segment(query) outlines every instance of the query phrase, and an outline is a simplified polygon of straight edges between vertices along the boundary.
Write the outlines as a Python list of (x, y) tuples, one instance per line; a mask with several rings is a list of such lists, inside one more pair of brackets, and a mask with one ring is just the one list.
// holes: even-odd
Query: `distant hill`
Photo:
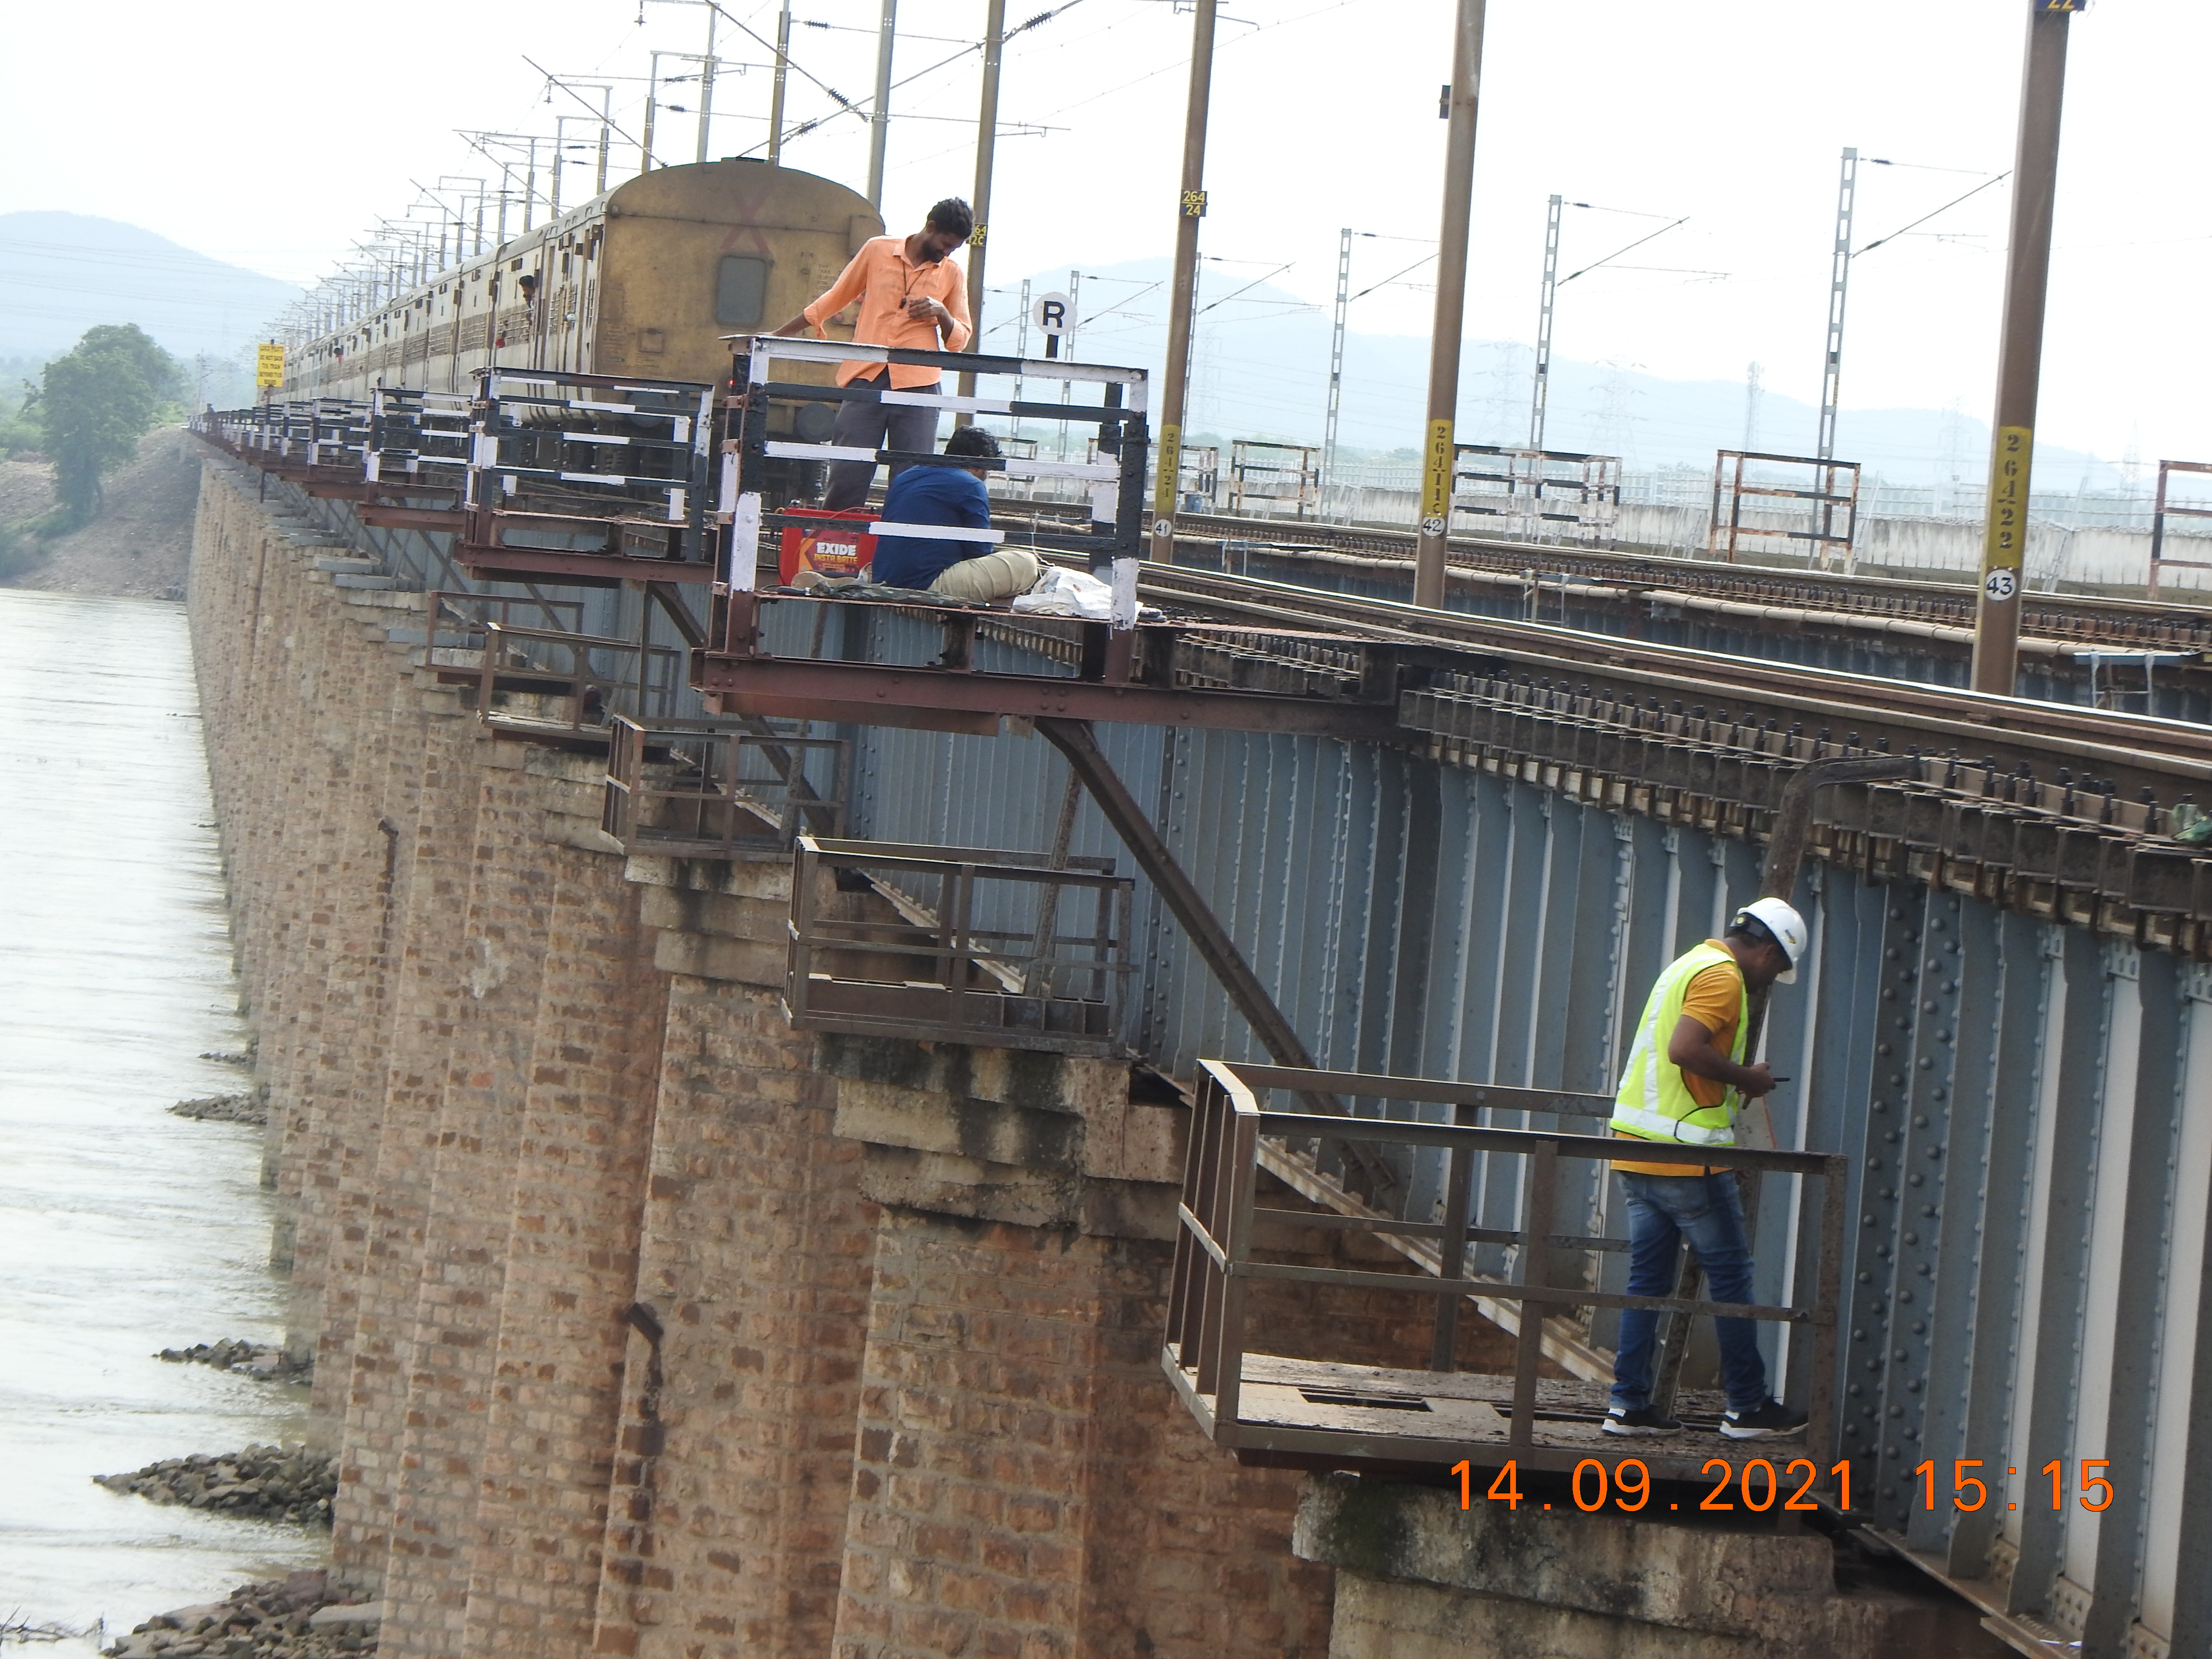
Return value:
[[(1233, 277), (1202, 271), (1188, 430), (1317, 444), (1325, 418), (1330, 322), (1328, 312), (1264, 283), (1237, 293)], [(1632, 471), (1686, 468), (1710, 477), (1717, 449), (1744, 447), (1747, 390), (1741, 381), (1675, 381), (1625, 368), (1554, 356), (1547, 410), (1547, 447), (1620, 455)], [(1989, 428), (1979, 416), (1941, 410), (1853, 408), (1848, 400), (1838, 421), (1838, 453), (1894, 484), (1931, 485), (1955, 477), (1978, 484), (1987, 469)], [(1362, 450), (1391, 451), (1419, 442), (1430, 343), (1426, 337), (1352, 332), (1347, 333), (1339, 443)], [(1079, 302), (1079, 356), (1159, 370), (1164, 354), (1168, 261), (1153, 258), (1086, 270)], [(1462, 441), (1517, 444), (1527, 441), (1534, 353), (1530, 345), (1470, 334), (1463, 343), (1459, 422)], [(1817, 410), (1771, 392), (1761, 397), (1752, 447), (1777, 453), (1808, 454), (1816, 440)], [(2124, 483), (2118, 468), (2081, 453), (2045, 445), (2037, 452), (2039, 490), (2110, 489)], [(1018, 289), (994, 290), (987, 308), (985, 350), (1013, 351)], [(1032, 276), (1033, 291), (1066, 287), (1065, 270)], [(1030, 335), (1031, 355), (1041, 355), (1041, 338)]]
[(135, 322), (173, 354), (188, 360), (199, 353), (228, 358), (259, 336), (270, 318), (300, 295), (295, 285), (208, 258), (137, 227), (103, 218), (57, 212), (0, 214), (0, 356), (45, 356), (70, 347), (89, 326)]

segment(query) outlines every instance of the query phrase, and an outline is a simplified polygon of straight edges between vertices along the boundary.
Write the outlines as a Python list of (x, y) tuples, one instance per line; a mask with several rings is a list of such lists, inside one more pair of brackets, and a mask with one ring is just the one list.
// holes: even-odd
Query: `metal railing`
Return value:
[(844, 739), (811, 737), (759, 720), (741, 727), (727, 721), (668, 719), (642, 721), (618, 715), (612, 719), (603, 828), (631, 854), (716, 859), (787, 855), (800, 833), (842, 836), (848, 803), (850, 744)]
[(1279, 507), (1288, 507), (1293, 517), (1302, 520), (1316, 515), (1320, 507), (1320, 447), (1261, 441), (1232, 441), (1229, 511), (1240, 514), (1252, 508), (1272, 516)]
[[(441, 593), (434, 597), (426, 662), (443, 682), (474, 686), (477, 717), (489, 725), (508, 725), (535, 733), (560, 733), (604, 739), (610, 722), (624, 708), (644, 717), (665, 716), (676, 707), (685, 687), (689, 648), (583, 633), (573, 629), (519, 626), (494, 617), (465, 618), (460, 606), (469, 601), (489, 608), (541, 607), (544, 601)], [(451, 617), (458, 625), (449, 631), (480, 640), (477, 646), (440, 647), (441, 619)], [(565, 713), (548, 713), (542, 705), (526, 713), (513, 702), (519, 696), (565, 702)]]
[(1455, 447), (1451, 513), (1504, 520), (1498, 532), (1525, 540), (1567, 535), (1578, 541), (1610, 544), (1617, 531), (1620, 510), (1621, 462), (1616, 456), (1481, 445), (1459, 445)]
[[(1741, 550), (1761, 550), (1755, 544), (1780, 541), (1788, 551), (1804, 555), (1808, 567), (1828, 570), (1839, 556), (1845, 574), (1855, 568), (1855, 534), (1861, 475), (1860, 464), (1816, 458), (1722, 450), (1716, 453), (1707, 549), (1709, 556), (1734, 562)], [(1748, 471), (1756, 462), (1771, 476), (1771, 469), (1806, 470), (1809, 477), (1802, 486), (1757, 481)], [(1769, 513), (1804, 514), (1796, 524), (1765, 525), (1745, 522), (1746, 506)]]
[[(769, 501), (792, 468), (839, 462), (880, 465), (961, 465), (1006, 478), (1073, 480), (1089, 489), (1090, 529), (1038, 532), (1026, 545), (1126, 565), (1132, 583), (1140, 534), (1149, 435), (1146, 417), (1147, 378), (1145, 370), (1062, 362), (902, 349), (763, 335), (732, 337), (735, 382), (743, 388), (721, 474), (720, 514), (729, 528), (731, 556), (723, 577), (733, 590), (751, 589), (762, 532), (819, 522), (836, 514)], [(811, 426), (799, 415), (853, 402), (879, 403), (1096, 429), (1101, 453), (1082, 461), (1045, 459), (1035, 453), (993, 459), (945, 456), (933, 446), (912, 453), (840, 446), (833, 441), (832, 415)], [(851, 359), (970, 376), (980, 386), (976, 396), (900, 390), (866, 382), (838, 386), (773, 378), (776, 363), (830, 366)], [(1001, 531), (875, 522), (868, 531), (996, 547), (1007, 539)], [(1100, 386), (1100, 403), (1026, 402), (1017, 390), (1024, 377)], [(1004, 397), (979, 389), (989, 382), (1014, 380)]]
[(1108, 1056), (1123, 1054), (1133, 878), (1113, 875), (1111, 860), (1074, 857), (1057, 865), (1048, 854), (836, 840), (802, 835), (797, 842), (785, 1008), (794, 1028)]
[(2148, 576), (2148, 595), (2153, 601), (2159, 598), (2163, 570), (2180, 568), (2212, 568), (2212, 561), (2176, 558), (2166, 552), (2168, 519), (2212, 520), (2212, 507), (2201, 500), (2189, 505), (2179, 504), (2170, 498), (2169, 485), (2173, 475), (2212, 475), (2212, 464), (2160, 460), (2152, 517), (2152, 531)]
[(556, 552), (623, 554), (635, 542), (648, 557), (696, 563), (708, 561), (714, 387), (701, 382), (661, 381), (565, 371), (481, 369), (462, 498), (465, 508), (489, 512), (495, 521), (488, 544)]
[(418, 482), (451, 488), (459, 487), (467, 469), (472, 419), (471, 399), (466, 394), (378, 386), (370, 398), (370, 434), (364, 460), (364, 478), (369, 482)]
[[(1807, 1454), (1825, 1472), (1832, 1434), (1846, 1160), (1838, 1154), (1637, 1143), (1596, 1133), (1491, 1127), (1477, 1120), (1498, 1109), (1588, 1117), (1612, 1110), (1604, 1097), (1206, 1060), (1200, 1066), (1179, 1216), (1164, 1366), (1208, 1437), (1241, 1453), (1401, 1463), (1500, 1462), (1566, 1470), (1607, 1443), (1587, 1412), (1580, 1423), (1539, 1395), (1546, 1321), (1526, 1314), (1596, 1307), (1735, 1316), (1808, 1329)], [(1559, 1255), (1622, 1250), (1623, 1241), (1562, 1233), (1557, 1212), (1562, 1161), (1617, 1159), (1630, 1145), (1638, 1161), (1821, 1177), (1824, 1186), (1812, 1297), (1799, 1304), (1771, 1306), (1613, 1292), (1563, 1281)], [(1360, 1355), (1307, 1364), (1251, 1350), (1248, 1300), (1254, 1286), (1272, 1282), (1431, 1298), (1437, 1305), (1427, 1370), (1393, 1370), (1363, 1394)], [(1306, 1211), (1260, 1206), (1263, 1172), (1303, 1188), (1317, 1163), (1307, 1146), (1352, 1147), (1365, 1169), (1406, 1171), (1409, 1160), (1430, 1159), (1435, 1219), (1397, 1215), (1337, 1194), (1334, 1209)], [(1308, 1265), (1255, 1242), (1261, 1224), (1334, 1237), (1366, 1235), (1416, 1257), (1434, 1251), (1435, 1275)], [(1460, 1310), (1472, 1297), (1520, 1309), (1510, 1387), (1454, 1373)], [(1449, 1106), (1455, 1122), (1265, 1109), (1261, 1098), (1277, 1089), (1301, 1097), (1360, 1097)], [(1664, 1478), (1695, 1474), (1698, 1455), (1655, 1438), (1637, 1443), (1651, 1474)], [(1512, 1278), (1482, 1277), (1468, 1270), (1467, 1251), (1478, 1244), (1512, 1249)], [(1521, 1159), (1518, 1179), (1477, 1178), (1477, 1160)], [(1510, 1218), (1480, 1213), (1486, 1194), (1519, 1203)], [(1249, 1391), (1271, 1394), (1267, 1410), (1247, 1410)]]

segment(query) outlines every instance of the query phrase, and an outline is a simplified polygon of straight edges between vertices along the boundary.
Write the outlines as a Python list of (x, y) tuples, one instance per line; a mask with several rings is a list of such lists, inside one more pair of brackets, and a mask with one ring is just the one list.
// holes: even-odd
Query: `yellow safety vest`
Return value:
[[(1729, 1089), (1718, 1106), (1699, 1106), (1689, 1091), (1681, 1070), (1666, 1057), (1669, 1041), (1680, 1019), (1690, 984), (1701, 971), (1724, 963), (1741, 978), (1741, 969), (1729, 951), (1709, 942), (1698, 945), (1671, 964), (1656, 982), (1642, 1016), (1618, 1092), (1611, 1127), (1641, 1138), (1700, 1146), (1733, 1146), (1734, 1089)], [(1742, 1063), (1748, 1022), (1747, 998), (1740, 1005), (1731, 1059)]]

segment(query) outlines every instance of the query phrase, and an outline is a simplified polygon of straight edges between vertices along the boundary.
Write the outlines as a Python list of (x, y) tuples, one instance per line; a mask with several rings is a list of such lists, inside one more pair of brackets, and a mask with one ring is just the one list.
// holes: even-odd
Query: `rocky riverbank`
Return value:
[(156, 1357), (169, 1363), (193, 1363), (275, 1381), (305, 1381), (312, 1378), (313, 1360), (297, 1361), (288, 1356), (280, 1346), (255, 1343), (245, 1339), (229, 1339), (212, 1344), (198, 1344), (187, 1348), (164, 1348)]
[(194, 1659), (198, 1655), (220, 1655), (224, 1659), (340, 1659), (340, 1656), (374, 1655), (381, 1612), (380, 1605), (334, 1603), (323, 1570), (295, 1571), (285, 1579), (240, 1586), (223, 1601), (180, 1608), (150, 1619), (104, 1650), (113, 1659)]
[(94, 1477), (97, 1483), (115, 1492), (138, 1495), (160, 1504), (179, 1504), (230, 1515), (328, 1527), (337, 1480), (332, 1456), (299, 1447), (251, 1445), (239, 1452), (218, 1456), (199, 1455), (162, 1460), (135, 1472)]
[(237, 1122), (265, 1127), (269, 1120), (266, 1102), (258, 1091), (220, 1094), (179, 1101), (167, 1109), (172, 1114), (193, 1120)]

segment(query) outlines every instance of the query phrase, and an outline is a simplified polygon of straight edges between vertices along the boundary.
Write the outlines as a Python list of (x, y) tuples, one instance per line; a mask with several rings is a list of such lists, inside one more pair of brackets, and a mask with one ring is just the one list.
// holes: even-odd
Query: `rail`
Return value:
[(1147, 565), (1142, 596), (1162, 606), (1204, 607), (1218, 616), (1245, 616), (1267, 627), (1355, 629), (1365, 639), (1427, 647), (1474, 647), (1495, 654), (1510, 674), (1574, 674), (1586, 684), (1611, 682), (1612, 695), (1643, 702), (1662, 693), (1680, 698), (1692, 687), (1705, 696), (1743, 700), (1738, 724), (1835, 722), (1838, 743), (1856, 726), (1869, 747), (1917, 745), (1935, 756), (1949, 744), (1969, 755), (1984, 746), (2035, 755), (2039, 765), (2089, 768), (2118, 779), (2124, 795), (2151, 781), (2149, 757), (2180, 763), (2185, 776), (2212, 781), (2212, 727), (1821, 669), (1593, 634), (1547, 623), (1510, 621), (1185, 568)]
[[(1960, 641), (1970, 641), (1977, 590), (1972, 583), (1740, 565), (1643, 552), (1553, 545), (1544, 550), (1544, 562), (1586, 585), (1583, 595), (1632, 602), (1681, 593), (1707, 603), (1757, 607), (1755, 620), (1849, 627), (1857, 623), (1902, 631), (1952, 629)], [(2057, 652), (2064, 641), (2212, 649), (2212, 610), (2195, 589), (2189, 603), (2036, 592), (2022, 594), (2024, 635)], [(1350, 574), (1373, 581), (1401, 580), (1409, 594), (1414, 534), (1386, 527), (1330, 526), (1187, 514), (1176, 517), (1178, 550), (1261, 534), (1287, 550), (1302, 545), (1344, 563)], [(1452, 574), (1492, 572), (1514, 577), (1528, 565), (1532, 550), (1526, 542), (1455, 535), (1447, 546)]]
[[(1620, 1250), (1621, 1241), (1560, 1232), (1557, 1205), (1563, 1161), (1606, 1162), (1621, 1154), (1623, 1142), (1602, 1134), (1493, 1127), (1472, 1120), (1500, 1109), (1588, 1117), (1611, 1106), (1600, 1097), (1206, 1060), (1201, 1061), (1182, 1194), (1163, 1366), (1208, 1438), (1249, 1458), (1318, 1467), (1472, 1464), (1568, 1470), (1601, 1453), (1601, 1468), (1621, 1449), (1603, 1437), (1592, 1389), (1541, 1380), (1545, 1322), (1527, 1310), (1634, 1309), (1748, 1318), (1807, 1331), (1806, 1354), (1790, 1357), (1809, 1417), (1804, 1451), (1825, 1480), (1832, 1442), (1847, 1161), (1839, 1154), (1637, 1143), (1638, 1158), (1822, 1181), (1817, 1261), (1796, 1267), (1811, 1296), (1776, 1306), (1604, 1291), (1565, 1280), (1561, 1257)], [(1428, 1365), (1383, 1367), (1360, 1358), (1255, 1352), (1253, 1297), (1268, 1285), (1328, 1287), (1365, 1295), (1424, 1297), (1436, 1304)], [(1366, 1207), (1306, 1211), (1260, 1204), (1261, 1176), (1305, 1146), (1352, 1139), (1441, 1163), (1429, 1185), (1442, 1199), (1434, 1221)], [(1277, 1259), (1291, 1252), (1261, 1240), (1261, 1231), (1428, 1241), (1437, 1252), (1438, 1273), (1382, 1272)], [(1455, 1364), (1461, 1304), (1476, 1296), (1522, 1309), (1510, 1376), (1462, 1372)], [(1266, 1109), (1261, 1097), (1277, 1090), (1447, 1106), (1453, 1122)], [(1652, 1478), (1695, 1479), (1706, 1446), (1680, 1432), (1638, 1440), (1635, 1449)], [(1510, 1280), (1471, 1273), (1466, 1254), (1474, 1243), (1509, 1246), (1515, 1256)], [(1483, 1155), (1520, 1160), (1521, 1179), (1477, 1182), (1475, 1160)], [(1517, 1194), (1517, 1216), (1485, 1216), (1486, 1195)], [(1291, 1334), (1271, 1320), (1261, 1340)]]
[(797, 841), (785, 1006), (793, 1028), (1116, 1057), (1124, 1054), (1133, 878), (1114, 875), (1110, 860), (1077, 856), (1056, 862), (1046, 854), (838, 840), (803, 834)]
[(786, 856), (802, 832), (839, 837), (845, 833), (849, 785), (849, 742), (778, 729), (769, 722), (664, 719), (647, 722), (617, 714), (611, 720), (603, 829), (630, 854), (725, 860), (762, 855)]

